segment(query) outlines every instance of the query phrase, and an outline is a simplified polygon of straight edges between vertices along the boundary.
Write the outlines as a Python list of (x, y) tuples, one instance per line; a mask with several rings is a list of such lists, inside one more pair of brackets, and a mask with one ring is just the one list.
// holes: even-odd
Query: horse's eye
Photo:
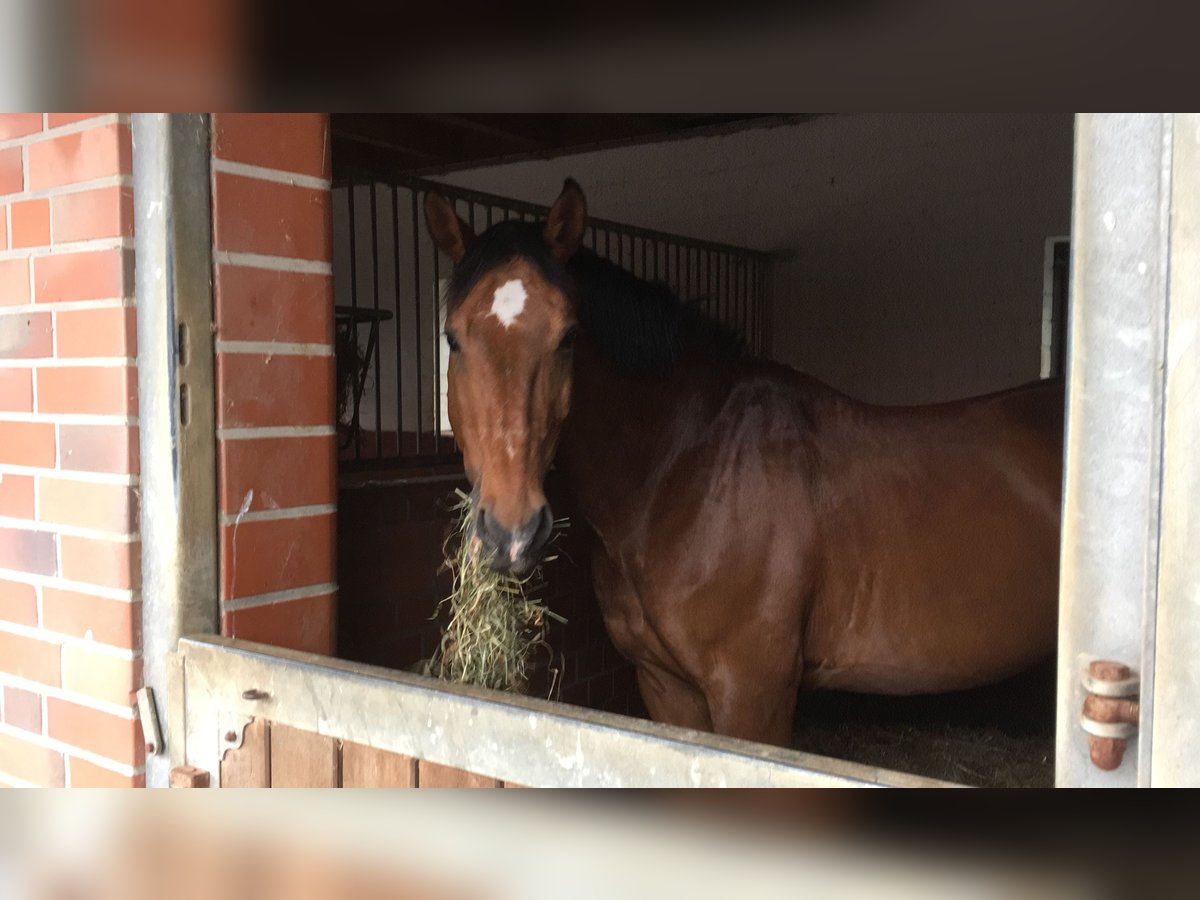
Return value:
[(455, 335), (451, 331), (446, 331), (445, 336), (448, 346), (451, 352), (457, 352), (461, 349), (459, 343)]
[(578, 335), (578, 326), (571, 326), (563, 335), (560, 341), (559, 348), (560, 351), (567, 351), (572, 348)]

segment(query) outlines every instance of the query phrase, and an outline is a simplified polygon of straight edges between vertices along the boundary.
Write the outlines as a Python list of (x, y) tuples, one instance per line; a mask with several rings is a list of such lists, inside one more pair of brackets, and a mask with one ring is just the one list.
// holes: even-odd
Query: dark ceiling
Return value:
[(544, 158), (604, 148), (738, 130), (814, 118), (812, 114), (727, 114), (721, 115), (657, 114), (335, 114), (331, 116), (334, 177), (336, 182), (367, 175), (386, 178), (388, 174), (436, 174), (464, 168), (534, 158)]

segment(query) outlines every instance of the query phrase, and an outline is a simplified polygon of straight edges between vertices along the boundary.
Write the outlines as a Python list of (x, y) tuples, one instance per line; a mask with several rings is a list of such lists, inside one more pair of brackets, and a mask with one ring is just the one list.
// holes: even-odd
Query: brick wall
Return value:
[(315, 652), (333, 653), (336, 599), (335, 568), (336, 442), (333, 392), (334, 372), (328, 117), (320, 114), (215, 114), (212, 121), (218, 459), (221, 525), (221, 624), (225, 635)]
[(133, 786), (144, 782), (142, 742), (132, 697), (141, 678), (140, 639), (136, 356), (132, 269), (132, 154), (128, 118), (116, 114), (0, 114), (0, 784), (64, 786)]

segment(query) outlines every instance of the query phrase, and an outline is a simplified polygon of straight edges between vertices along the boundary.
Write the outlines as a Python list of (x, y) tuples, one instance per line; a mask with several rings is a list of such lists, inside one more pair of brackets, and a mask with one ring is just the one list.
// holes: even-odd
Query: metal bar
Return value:
[[(1056, 780), (1060, 786), (1129, 786), (1149, 784), (1153, 685), (1153, 664), (1162, 449), (1164, 332), (1166, 327), (1172, 124), (1168, 115), (1083, 115), (1076, 118), (1070, 349), (1061, 565)], [(1114, 772), (1101, 771), (1090, 763), (1087, 740), (1079, 721), (1084, 694), (1081, 681), (1083, 666), (1096, 657), (1128, 664), (1144, 684), (1137, 747)]]
[(1142, 679), (1142, 704), (1149, 694), (1153, 704), (1151, 786), (1200, 787), (1200, 722), (1194, 712), (1200, 693), (1200, 668), (1196, 664), (1196, 649), (1200, 644), (1200, 604), (1196, 604), (1200, 573), (1200, 472), (1195, 451), (1200, 445), (1200, 342), (1195, 338), (1200, 327), (1200, 115), (1175, 113), (1173, 120), (1169, 273), (1168, 277), (1169, 303), (1166, 338), (1162, 492), (1156, 621), (1163, 624), (1156, 629), (1152, 693)]
[(751, 284), (755, 307), (755, 352), (761, 354), (767, 350), (764, 343), (765, 337), (765, 331), (764, 324), (767, 320), (766, 296), (762, 276), (762, 265), (756, 260), (752, 263), (751, 278)]
[(168, 745), (146, 759), (146, 782), (153, 787), (168, 785), (177, 706), (170, 701), (169, 657), (182, 635), (217, 631), (219, 619), (219, 565), (213, 317), (209, 119), (205, 114), (135, 114), (132, 119), (135, 234), (140, 475), (142, 636), (145, 686), (151, 690)]
[[(588, 787), (949, 786), (942, 782), (753, 743), (520, 696), (458, 685), (392, 670), (218, 637), (186, 639), (180, 645), (186, 668), (188, 710), (205, 728), (189, 729), (188, 762), (211, 771), (216, 769), (220, 733), (252, 717), (261, 717), (310, 732), (534, 787)], [(242, 693), (250, 689), (266, 693), (265, 699), (246, 700)]]
[(713, 295), (713, 310), (714, 318), (723, 325), (729, 324), (726, 321), (725, 299), (722, 284), (722, 261), (720, 253), (711, 256), (710, 265), (712, 269), (711, 278), (713, 285), (712, 291)]
[(379, 244), (377, 194), (377, 185), (372, 183), (370, 199), (372, 266), (372, 280), (373, 308), (377, 318), (372, 322), (369, 336), (367, 356), (375, 376), (375, 405), (376, 457), (382, 457), (383, 418), (382, 414), (381, 373), (379, 330)]
[(758, 262), (752, 262), (748, 274), (748, 286), (754, 305), (753, 315), (754, 347), (756, 353), (761, 353), (760, 337), (762, 329), (761, 324), (763, 314), (762, 301), (758, 287)]
[[(402, 340), (402, 299), (403, 283), (400, 258), (401, 252), (399, 205), (399, 189), (392, 185), (393, 213), (393, 233), (394, 287), (395, 297), (394, 314), (396, 389), (397, 457), (402, 454), (402, 441), (404, 417), (403, 372), (404, 351)], [(410, 190), (412, 227), (415, 234), (419, 227), (416, 193)]]
[(739, 334), (745, 339), (749, 340), (749, 330), (745, 321), (746, 306), (745, 301), (744, 286), (746, 259), (739, 257), (734, 260), (732, 275), (734, 285), (735, 303)]
[[(422, 389), (421, 328), (421, 298), (419, 227), (417, 216), (416, 192), (413, 193), (414, 228), (412, 237), (413, 243), (413, 283), (414, 289), (413, 302), (414, 316), (413, 341), (415, 361), (416, 402), (415, 419), (415, 455), (422, 455), (422, 443), (421, 436), (423, 425)], [(398, 427), (398, 455), (404, 457), (404, 428), (402, 422)]]
[(714, 270), (715, 292), (719, 309), (719, 320), (722, 324), (727, 326), (731, 324), (729, 320), (729, 307), (726, 280), (726, 266), (725, 253), (715, 253)]
[(352, 472), (369, 472), (392, 471), (399, 467), (404, 469), (420, 467), (452, 466), (461, 463), (461, 453), (458, 449), (452, 452), (437, 453), (431, 452), (420, 454), (408, 453), (401, 458), (393, 457), (387, 457), (379, 460), (367, 458), (353, 468)]
[[(450, 201), (474, 202), (483, 205), (490, 203), (509, 212), (543, 218), (548, 214), (550, 207), (416, 177), (401, 175), (391, 175), (384, 179), (385, 183), (409, 187), (421, 192), (435, 189)], [(766, 259), (767, 253), (717, 242), (686, 237), (652, 229), (589, 216), (589, 222), (603, 229), (612, 229), (632, 236), (656, 238), (703, 250), (744, 252)]]
[(713, 251), (707, 250), (704, 253), (704, 292), (707, 296), (706, 301), (709, 316), (713, 316), (716, 311), (713, 299)]
[[(359, 363), (357, 353), (358, 342), (357, 319), (356, 313), (358, 306), (357, 273), (357, 243), (356, 238), (357, 226), (354, 197), (356, 186), (351, 184), (347, 189), (349, 232), (349, 243), (350, 303), (353, 310), (349, 326), (355, 353), (353, 363), (357, 369)], [(355, 461), (361, 460), (361, 428), (360, 409), (361, 391), (355, 389), (352, 398), (352, 430)], [(356, 388), (359, 378), (356, 370), (355, 381)]]
[[(441, 346), (443, 325), (442, 318), (442, 297), (440, 285), (440, 265), (438, 249), (433, 247), (433, 282), (434, 298), (433, 335), (435, 381), (436, 385), (434, 393), (435, 411), (434, 418), (435, 452), (440, 453), (442, 442), (442, 407), (441, 400), (442, 386), (441, 363)], [(489, 208), (488, 219), (490, 228), (490, 206)]]

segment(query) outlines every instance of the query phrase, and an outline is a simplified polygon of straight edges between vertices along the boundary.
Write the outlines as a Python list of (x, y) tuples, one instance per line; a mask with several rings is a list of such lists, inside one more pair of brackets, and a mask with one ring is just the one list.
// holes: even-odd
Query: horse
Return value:
[(476, 507), (476, 535), (495, 569), (523, 575), (539, 561), (553, 527), (542, 484), (551, 465), (560, 470), (594, 536), (593, 585), (611, 640), (634, 665), (645, 707), (654, 721), (788, 747), (802, 688), (896, 695), (939, 693), (996, 683), (1052, 656), (1056, 643), (1064, 394), (1062, 381), (1040, 382), (985, 396), (924, 406), (884, 407), (856, 401), (804, 373), (746, 353), (743, 343), (660, 284), (642, 280), (582, 246), (587, 220), (586, 197), (576, 181), (568, 179), (543, 222), (503, 221), (476, 235), (435, 190), (423, 202), (428, 233), (453, 264), (447, 291), (448, 410)]

